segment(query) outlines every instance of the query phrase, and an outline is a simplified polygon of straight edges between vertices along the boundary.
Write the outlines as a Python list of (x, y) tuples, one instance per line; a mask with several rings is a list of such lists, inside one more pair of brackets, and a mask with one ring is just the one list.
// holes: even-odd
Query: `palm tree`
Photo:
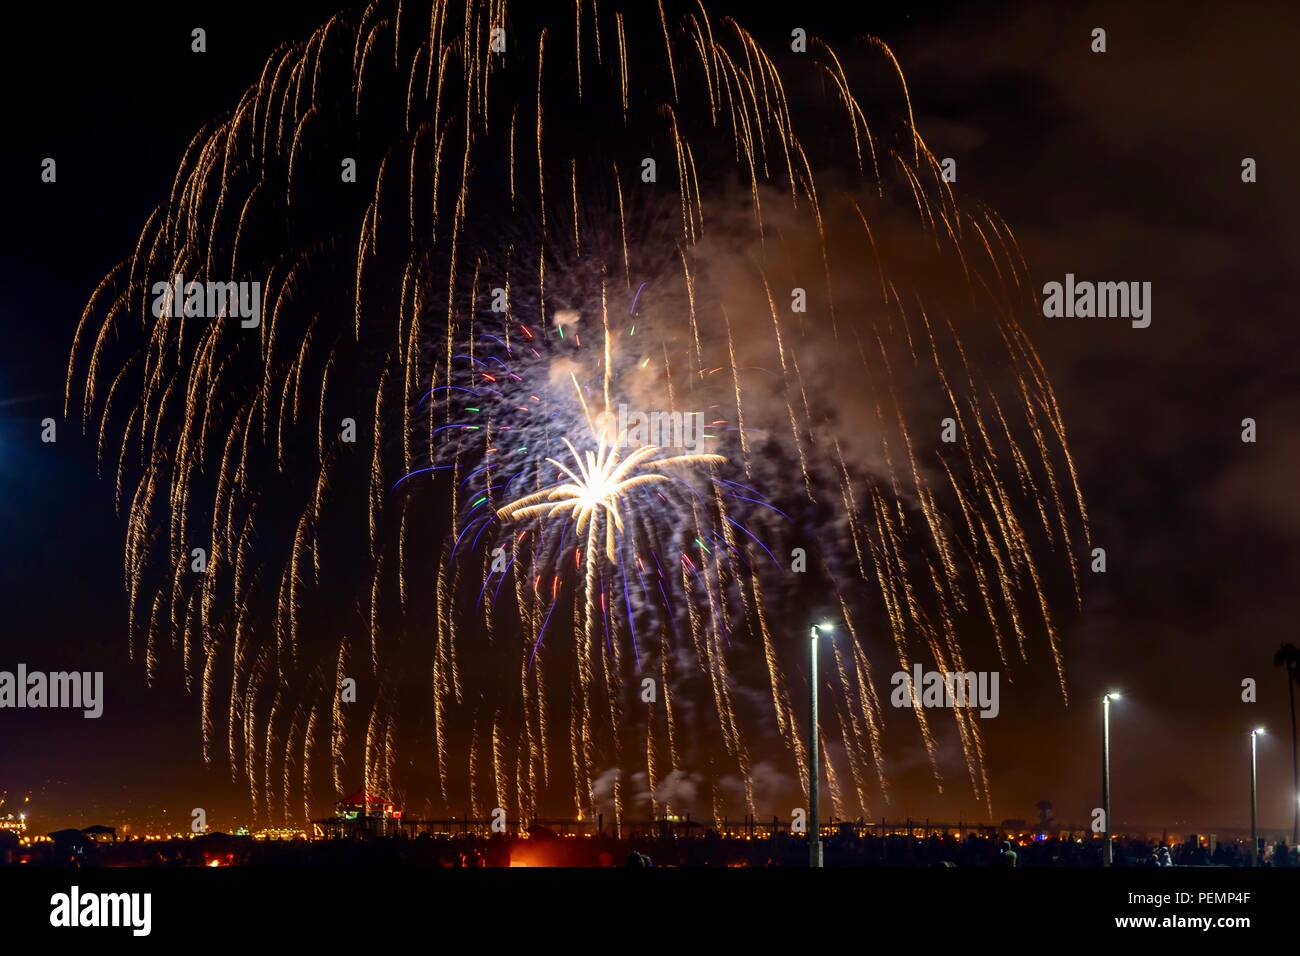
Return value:
[(1288, 643), (1280, 646), (1274, 657), (1274, 665), (1286, 667), (1290, 702), (1293, 760), (1293, 832), (1292, 847), (1300, 845), (1300, 766), (1297, 762), (1297, 729), (1295, 699), (1295, 688), (1300, 682), (1300, 650), (1294, 644)]

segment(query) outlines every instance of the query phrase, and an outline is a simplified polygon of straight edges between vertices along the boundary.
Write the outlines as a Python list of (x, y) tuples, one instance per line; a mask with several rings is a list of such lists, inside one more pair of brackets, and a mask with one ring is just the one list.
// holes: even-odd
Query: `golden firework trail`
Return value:
[[(835, 814), (866, 816), (891, 794), (878, 674), (924, 662), (940, 670), (1027, 665), (1042, 646), (1064, 699), (1068, 688), (1057, 592), (1082, 606), (1077, 548), (1090, 546), (1088, 517), (1057, 394), (1023, 323), (1038, 306), (1015, 234), (995, 212), (962, 202), (918, 131), (901, 63), (877, 37), (849, 58), (813, 36), (807, 57), (774, 56), (739, 22), (693, 0), (538, 6), (500, 0), (378, 0), (277, 49), (231, 111), (197, 130), (129, 256), (95, 286), (71, 342), (64, 411), (90, 429), (124, 515), (129, 654), (141, 654), (150, 684), (165, 677), (170, 653), (199, 701), (203, 754), (246, 783), (257, 816), (284, 821), (354, 787), (417, 790), (453, 814), (495, 803), (522, 816), (570, 797), (579, 815), (688, 808), (669, 782), (704, 773), (715, 813), (731, 799), (753, 814), (758, 763), (807, 779), (806, 726), (800, 726), (802, 621), (816, 601), (845, 621), (827, 674), (826, 773)], [(954, 708), (951, 730), (916, 706), (910, 718), (941, 787), (940, 734), (956, 735), (970, 789), (993, 813), (985, 736), (971, 708)], [(702, 441), (690, 449), (656, 441), (626, 448), (608, 418), (635, 403), (674, 416), (702, 415)], [(859, 97), (865, 63), (884, 64), (904, 121), (870, 123)], [(803, 97), (820, 89), (842, 123), (803, 134)], [(260, 297), (255, 328), (231, 300), (211, 287), (255, 283)], [(786, 280), (808, 303), (786, 314)], [(940, 418), (953, 420), (956, 441), (937, 439)]]

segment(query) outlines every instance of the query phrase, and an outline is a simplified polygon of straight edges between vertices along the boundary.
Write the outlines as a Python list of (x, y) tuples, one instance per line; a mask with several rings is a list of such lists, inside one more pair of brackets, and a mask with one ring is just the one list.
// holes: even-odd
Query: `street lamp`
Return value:
[(1251, 785), (1250, 789), (1251, 805), (1251, 845), (1250, 864), (1252, 868), (1258, 865), (1257, 801), (1257, 750), (1256, 745), (1257, 737), (1266, 734), (1265, 728), (1260, 727), (1252, 730), (1250, 735), (1251, 741)]
[(1113, 851), (1111, 838), (1110, 801), (1109, 714), (1111, 701), (1120, 699), (1121, 695), (1117, 692), (1108, 692), (1103, 697), (1103, 738), (1102, 783), (1104, 837), (1103, 850), (1103, 867), (1112, 866)]
[(819, 868), (823, 866), (823, 858), (819, 824), (819, 796), (818, 781), (819, 775), (818, 692), (818, 657), (817, 652), (819, 631), (834, 631), (834, 624), (822, 623), (811, 626), (810, 653), (809, 745), (810, 760), (809, 765), (809, 841), (810, 867)]

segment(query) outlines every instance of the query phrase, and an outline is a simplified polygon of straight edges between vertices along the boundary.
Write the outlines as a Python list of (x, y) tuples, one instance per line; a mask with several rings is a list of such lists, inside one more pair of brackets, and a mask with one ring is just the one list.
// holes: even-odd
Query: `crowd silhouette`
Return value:
[[(78, 830), (61, 831), (52, 840), (22, 844), (10, 834), (0, 834), (0, 865), (65, 866), (299, 866), (404, 865), (446, 867), (556, 866), (807, 867), (808, 847), (803, 836), (780, 832), (769, 838), (725, 836), (711, 829), (685, 839), (666, 829), (657, 833), (639, 833), (618, 837), (608, 832), (590, 837), (492, 835), (422, 833), (412, 837), (386, 837), (363, 840), (262, 840), (216, 833), (189, 839), (155, 840), (128, 839), (107, 843), (77, 837)], [(1102, 841), (1045, 837), (1015, 840), (985, 832), (918, 836), (863, 834), (848, 828), (823, 839), (826, 867), (928, 867), (993, 868), (1101, 867)], [(1219, 841), (1212, 850), (1203, 843), (1176, 843), (1121, 837), (1114, 843), (1114, 867), (1248, 867), (1249, 842)], [(1300, 866), (1297, 849), (1281, 841), (1262, 847), (1259, 866)]]

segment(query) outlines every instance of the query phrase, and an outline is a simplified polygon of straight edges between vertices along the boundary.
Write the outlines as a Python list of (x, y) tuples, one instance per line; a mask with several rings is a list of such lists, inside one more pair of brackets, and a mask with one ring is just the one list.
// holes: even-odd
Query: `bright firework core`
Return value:
[[(657, 469), (725, 463), (726, 458), (715, 454), (693, 454), (656, 458), (661, 449), (653, 444), (637, 448), (621, 460), (619, 448), (627, 443), (627, 433), (609, 436), (607, 426), (599, 427), (592, 419), (577, 378), (570, 377), (597, 448), (580, 454), (568, 437), (560, 439), (569, 452), (578, 473), (554, 458), (546, 458), (568, 481), (522, 497), (498, 510), (497, 517), (503, 521), (537, 517), (552, 518), (558, 515), (570, 515), (576, 519), (575, 530), (578, 535), (588, 530), (587, 561), (594, 560), (599, 512), (605, 512), (605, 553), (610, 562), (616, 562), (616, 537), (625, 531), (621, 505), (628, 503), (630, 491), (670, 479)], [(609, 349), (606, 333), (606, 358), (605, 395), (609, 387), (608, 363)], [(609, 409), (606, 404), (599, 421), (609, 422)]]
[(602, 439), (595, 452), (585, 451), (585, 460), (566, 437), (562, 442), (570, 449), (578, 474), (555, 459), (547, 458), (569, 481), (519, 499), (500, 509), (496, 514), (503, 520), (515, 520), (535, 516), (553, 517), (558, 514), (571, 513), (576, 517), (576, 531), (580, 534), (590, 524), (590, 539), (595, 539), (597, 508), (606, 512), (606, 556), (612, 562), (616, 560), (615, 537), (625, 528), (619, 505), (633, 489), (657, 482), (669, 481), (668, 475), (639, 469), (657, 469), (675, 466), (686, 467), (707, 464), (723, 464), (726, 460), (722, 455), (702, 454), (677, 456), (655, 459), (660, 450), (657, 446), (642, 446), (620, 461), (618, 446), (609, 446)]

